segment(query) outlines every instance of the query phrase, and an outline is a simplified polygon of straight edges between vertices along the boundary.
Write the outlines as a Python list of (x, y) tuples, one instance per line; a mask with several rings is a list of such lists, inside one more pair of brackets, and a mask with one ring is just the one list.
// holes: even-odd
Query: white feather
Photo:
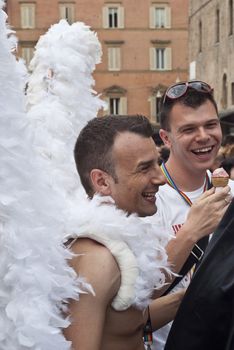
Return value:
[[(21, 61), (17, 61), (11, 53), (13, 40), (8, 38), (9, 31), (6, 26), (6, 14), (0, 9), (0, 107), (1, 111), (0, 120), (1, 124), (0, 131), (0, 255), (0, 350), (23, 350), (27, 349), (40, 350), (64, 350), (70, 348), (70, 342), (66, 341), (62, 333), (62, 328), (67, 327), (69, 323), (63, 312), (67, 310), (64, 302), (70, 298), (79, 298), (79, 293), (92, 292), (92, 288), (68, 266), (67, 261), (73, 256), (61, 243), (61, 239), (66, 231), (66, 206), (72, 199), (67, 199), (77, 184), (75, 177), (75, 170), (70, 171), (74, 165), (71, 160), (72, 154), (72, 144), (81, 125), (81, 121), (77, 119), (74, 90), (71, 101), (64, 101), (72, 91), (69, 86), (63, 95), (63, 83), (68, 85), (68, 80), (56, 81), (44, 78), (44, 70), (47, 66), (46, 55), (33, 61), (38, 64), (38, 74), (31, 76), (36, 85), (29, 85), (28, 117), (25, 113), (25, 100), (24, 89), (26, 70)], [(95, 108), (89, 105), (86, 114), (85, 105), (81, 114), (83, 125), (87, 117), (92, 117), (102, 103), (92, 95), (90, 83), (92, 82), (90, 66), (93, 70), (96, 62), (91, 57), (95, 51), (95, 42), (92, 38), (87, 52), (86, 41), (81, 44), (82, 58), (86, 63), (80, 66), (87, 76), (81, 84), (86, 83), (82, 99), (91, 105), (94, 101)], [(51, 56), (49, 68), (55, 67), (56, 74), (62, 78), (59, 68), (64, 64), (61, 56), (56, 64), (56, 56)], [(65, 34), (61, 35), (61, 28), (54, 26), (55, 34), (63, 38), (61, 44), (70, 43), (72, 48), (74, 37), (70, 40)], [(89, 30), (86, 26), (85, 32), (79, 37), (89, 39)], [(84, 25), (76, 25), (81, 31)], [(75, 42), (75, 46), (78, 51), (80, 46)], [(72, 83), (75, 89), (80, 84)], [(50, 47), (49, 39), (45, 44)], [(0, 0), (1, 9), (4, 1)], [(86, 96), (88, 90), (90, 98)], [(54, 94), (61, 91), (61, 95)], [(61, 72), (68, 71), (64, 68)], [(73, 118), (68, 120), (68, 115)], [(63, 23), (64, 28), (68, 25)]]

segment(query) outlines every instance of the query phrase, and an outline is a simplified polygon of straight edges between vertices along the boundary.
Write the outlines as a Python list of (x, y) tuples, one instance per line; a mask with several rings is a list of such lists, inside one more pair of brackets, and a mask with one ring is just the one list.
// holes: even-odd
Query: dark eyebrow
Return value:
[(137, 170), (141, 168), (146, 166), (150, 166), (156, 162), (156, 159), (152, 159), (148, 161), (143, 161), (138, 164), (137, 166)]
[(177, 129), (178, 132), (179, 130), (179, 132), (183, 130), (184, 129), (189, 128), (193, 128), (197, 126), (194, 124), (186, 124), (182, 126)]
[[(196, 124), (192, 124), (192, 123), (190, 124), (186, 124), (178, 128), (177, 131), (182, 131), (184, 129), (189, 128), (193, 128), (198, 126)], [(219, 119), (215, 118), (213, 118), (208, 120), (205, 122), (205, 126), (206, 125), (210, 123), (216, 122), (218, 123), (220, 122)]]
[(211, 119), (206, 122), (206, 124), (214, 122), (220, 123), (220, 120), (216, 118), (212, 119)]

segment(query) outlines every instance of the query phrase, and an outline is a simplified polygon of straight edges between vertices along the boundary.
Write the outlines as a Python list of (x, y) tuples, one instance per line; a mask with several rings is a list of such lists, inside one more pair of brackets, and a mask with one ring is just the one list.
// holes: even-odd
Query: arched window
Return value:
[(219, 42), (220, 40), (220, 10), (218, 9), (216, 9), (216, 33), (215, 33), (216, 35), (215, 42)]
[(229, 0), (229, 35), (232, 35), (233, 33), (233, 0)]
[(223, 109), (226, 109), (227, 107), (227, 77), (226, 72), (223, 76), (222, 87), (222, 105)]
[(103, 91), (105, 98), (106, 101), (108, 105), (108, 113), (106, 114), (118, 115), (122, 115), (127, 114), (127, 99), (126, 94), (127, 96), (127, 91), (123, 88), (119, 86), (115, 85), (109, 87)]

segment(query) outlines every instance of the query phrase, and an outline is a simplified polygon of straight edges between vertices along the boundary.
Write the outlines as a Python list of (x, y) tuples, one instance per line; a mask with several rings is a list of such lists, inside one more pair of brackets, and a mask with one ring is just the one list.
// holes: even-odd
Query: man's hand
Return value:
[(204, 193), (200, 198), (193, 203), (190, 210), (186, 221), (184, 224), (184, 229), (186, 228), (190, 234), (194, 244), (201, 238), (213, 232), (216, 228), (222, 218), (230, 203), (232, 198), (230, 194), (230, 190), (229, 185), (221, 189), (215, 193), (215, 188), (212, 188)]
[[(207, 191), (196, 201), (192, 205), (188, 215), (187, 219), (176, 235), (176, 237), (170, 240), (167, 246), (168, 259), (172, 270), (177, 273), (179, 272), (194, 246), (195, 243), (201, 238), (213, 232), (216, 228), (222, 218), (230, 203), (232, 198), (230, 194), (230, 188), (226, 186), (215, 193), (215, 189), (213, 188)], [(158, 291), (155, 296), (159, 297), (169, 287), (166, 286)], [(168, 276), (167, 282), (172, 283), (175, 277), (176, 276)]]

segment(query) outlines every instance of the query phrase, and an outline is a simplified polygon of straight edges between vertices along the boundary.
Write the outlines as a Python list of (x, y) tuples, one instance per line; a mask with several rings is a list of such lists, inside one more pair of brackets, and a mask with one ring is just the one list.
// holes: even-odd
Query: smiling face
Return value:
[(158, 154), (152, 138), (144, 137), (134, 133), (128, 132), (123, 132), (118, 135), (115, 140), (112, 152), (112, 158), (114, 163), (117, 182), (109, 175), (110, 185), (110, 195), (115, 200), (116, 206), (130, 213), (136, 213), (140, 216), (148, 216), (153, 215), (156, 211), (156, 200), (155, 195), (160, 185), (164, 183), (164, 178), (158, 164)]
[(170, 158), (179, 166), (195, 174), (203, 173), (212, 166), (221, 143), (222, 135), (220, 124), (214, 105), (208, 100), (203, 104), (195, 109), (176, 102), (171, 111), (169, 120), (170, 124), (170, 131), (160, 130), (160, 134), (164, 142), (170, 149)]

